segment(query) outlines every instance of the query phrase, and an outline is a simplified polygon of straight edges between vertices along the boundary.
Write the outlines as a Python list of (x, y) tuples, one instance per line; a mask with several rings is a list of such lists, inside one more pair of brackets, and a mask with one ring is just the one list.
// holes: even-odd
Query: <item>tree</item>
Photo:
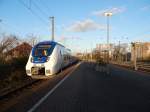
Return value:
[(38, 37), (32, 34), (28, 34), (30, 35), (27, 35), (27, 41), (26, 42), (30, 44), (32, 47), (38, 43), (39, 39)]
[(14, 35), (7, 35), (3, 34), (0, 38), (0, 56), (1, 60), (4, 59), (5, 53), (7, 52), (18, 45), (18, 38)]
[(15, 35), (11, 35), (7, 36), (4, 35), (0, 40), (0, 53), (2, 53), (6, 52), (11, 49), (17, 46), (18, 44), (18, 40), (16, 36)]

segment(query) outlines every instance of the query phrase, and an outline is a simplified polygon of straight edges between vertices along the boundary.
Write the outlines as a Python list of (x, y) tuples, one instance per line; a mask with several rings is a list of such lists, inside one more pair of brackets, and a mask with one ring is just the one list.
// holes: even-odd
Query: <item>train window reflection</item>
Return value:
[(49, 56), (50, 54), (51, 45), (39, 45), (35, 47), (33, 51), (33, 56)]

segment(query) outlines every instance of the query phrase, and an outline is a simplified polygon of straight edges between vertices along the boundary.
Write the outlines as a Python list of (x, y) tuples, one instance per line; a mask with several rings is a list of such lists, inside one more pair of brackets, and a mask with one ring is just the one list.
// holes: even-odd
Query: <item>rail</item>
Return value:
[[(150, 72), (150, 62), (137, 62), (137, 66), (138, 70), (146, 72)], [(134, 67), (133, 63), (129, 62), (112, 62), (110, 63), (122, 66), (129, 68), (134, 69)]]
[[(15, 88), (6, 88), (0, 91), (0, 100), (5, 98), (11, 95), (12, 94), (17, 93), (15, 92), (21, 91), (26, 88), (38, 83), (42, 82), (43, 80), (38, 79), (34, 79), (34, 80), (30, 78), (29, 79), (26, 83), (25, 83), (22, 85), (18, 86)], [(69, 65), (62, 69), (64, 70), (78, 63), (78, 60), (77, 60), (73, 62)], [(57, 74), (56, 76), (58, 76)]]
[(8, 96), (9, 96), (14, 93), (18, 91), (20, 91), (30, 86), (31, 86), (40, 81), (41, 80), (31, 80), (27, 82), (22, 85), (19, 86), (15, 88), (6, 88), (0, 92), (0, 100), (6, 98)]

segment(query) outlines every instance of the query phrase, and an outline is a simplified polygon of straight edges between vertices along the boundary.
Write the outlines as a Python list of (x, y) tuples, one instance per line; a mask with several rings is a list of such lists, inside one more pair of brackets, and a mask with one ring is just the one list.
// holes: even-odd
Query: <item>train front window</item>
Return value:
[(50, 45), (37, 45), (37, 46), (33, 48), (33, 49), (32, 55), (35, 56), (39, 56), (37, 57), (41, 56), (39, 57), (44, 56), (49, 56), (51, 53), (52, 46)]

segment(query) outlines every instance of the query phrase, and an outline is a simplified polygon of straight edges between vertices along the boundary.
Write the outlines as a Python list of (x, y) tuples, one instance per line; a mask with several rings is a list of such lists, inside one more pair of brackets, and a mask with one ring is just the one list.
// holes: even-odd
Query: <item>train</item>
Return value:
[(43, 78), (47, 78), (52, 76), (56, 74), (64, 68), (73, 63), (77, 62), (77, 58), (71, 55), (71, 50), (67, 48), (61, 44), (57, 42), (53, 41), (44, 41), (36, 44), (32, 49), (27, 62), (26, 67), (26, 74), (31, 77), (34, 78), (39, 78), (39, 79)]

